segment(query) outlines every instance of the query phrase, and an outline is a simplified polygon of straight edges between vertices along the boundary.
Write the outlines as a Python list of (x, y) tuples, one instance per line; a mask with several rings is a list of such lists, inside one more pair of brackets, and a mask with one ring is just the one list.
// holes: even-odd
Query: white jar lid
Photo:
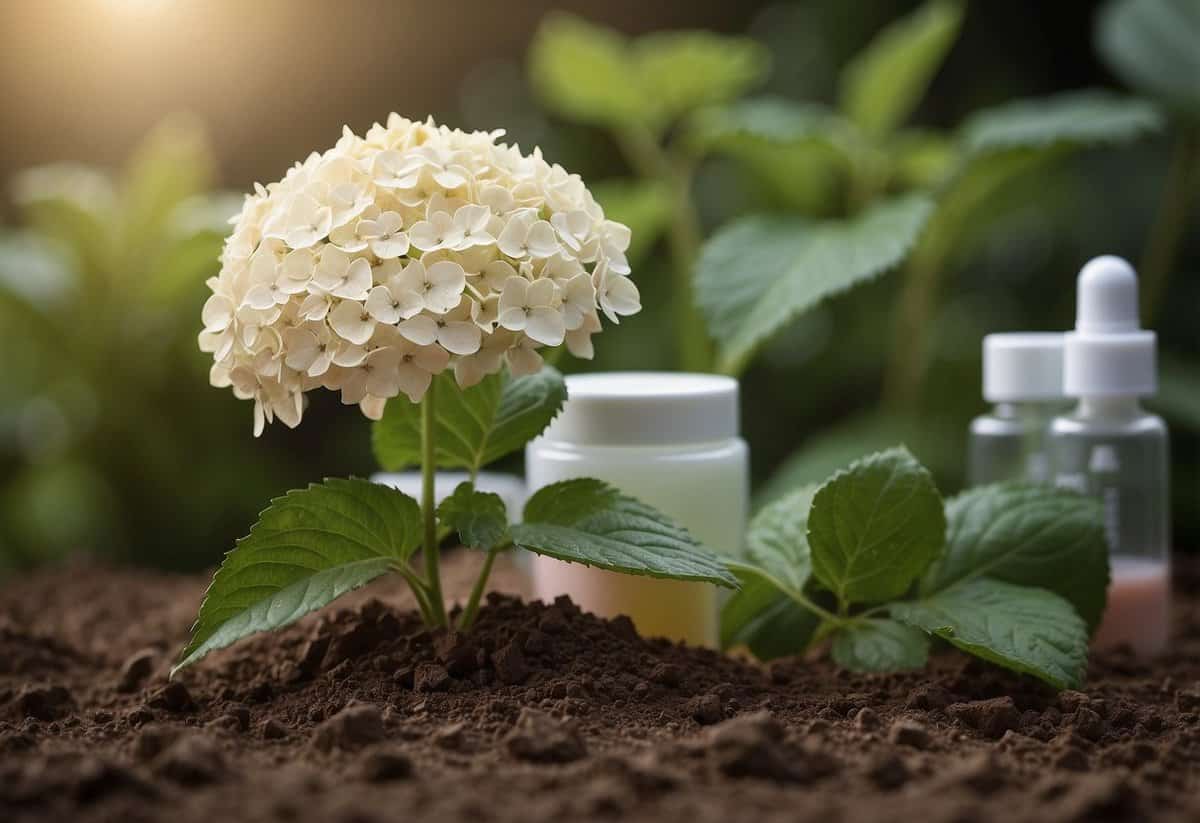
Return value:
[(736, 437), (739, 429), (738, 384), (733, 378), (706, 374), (660, 372), (610, 372), (567, 376), (568, 399), (562, 411), (544, 433), (545, 440), (586, 445), (630, 446), (679, 444), (720, 441)]
[(1064, 336), (1060, 333), (1005, 333), (987, 335), (983, 342), (983, 397), (990, 403), (1033, 401), (1049, 401), (1063, 398), (1063, 362)]

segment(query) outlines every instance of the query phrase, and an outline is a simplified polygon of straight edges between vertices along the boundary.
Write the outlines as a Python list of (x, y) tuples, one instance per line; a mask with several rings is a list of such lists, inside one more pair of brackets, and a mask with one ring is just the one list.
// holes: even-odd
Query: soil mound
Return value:
[[(1086, 692), (1055, 693), (1037, 683), (949, 653), (936, 656), (928, 672), (883, 676), (849, 674), (828, 662), (784, 661), (764, 666), (715, 652), (639, 637), (628, 619), (605, 620), (583, 613), (564, 597), (549, 605), (492, 593), (471, 635), (424, 631), (400, 588), (385, 583), (272, 636), (261, 636), (219, 653), (168, 682), (165, 675), (185, 636), (206, 581), (78, 566), (12, 580), (0, 588), (0, 820), (13, 821), (355, 821), (425, 818), (450, 821), (655, 820), (787, 820), (1059, 821), (1200, 819), (1200, 618), (1196, 566), (1181, 571), (1173, 651), (1151, 666), (1118, 652), (1094, 659)], [(451, 580), (468, 580), (478, 557), (465, 553), (449, 558)], [(510, 590), (517, 579), (509, 567), (497, 579)]]

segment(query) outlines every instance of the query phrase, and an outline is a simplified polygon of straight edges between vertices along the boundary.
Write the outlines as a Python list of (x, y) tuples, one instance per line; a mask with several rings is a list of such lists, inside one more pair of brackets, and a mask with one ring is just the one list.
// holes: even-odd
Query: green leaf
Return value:
[(741, 219), (717, 232), (704, 246), (695, 275), (697, 301), (707, 317), (711, 336), (720, 342), (719, 368), (734, 374), (742, 369), (758, 347), (793, 318), (828, 298), (874, 277), (901, 262), (915, 242), (933, 206), (924, 195), (908, 195), (878, 204), (856, 217), (845, 220), (814, 222), (790, 217), (758, 216)]
[(1082, 684), (1086, 669), (1088, 634), (1086, 626), (1069, 602), (1046, 590), (1015, 585), (985, 578), (979, 578), (952, 587), (922, 600), (891, 604), (888, 609), (893, 618), (941, 637), (960, 649), (1007, 668), (1035, 676), (1057, 688), (1077, 688)]
[(938, 476), (955, 476), (961, 469), (962, 451), (955, 439), (962, 432), (924, 417), (911, 419), (870, 413), (841, 422), (816, 433), (782, 463), (761, 487), (755, 496), (755, 508), (760, 508), (802, 486), (822, 482), (839, 469), (866, 453), (881, 451), (898, 442), (905, 443), (918, 459)]
[(226, 555), (207, 592), (189, 642), (175, 671), (214, 651), (255, 633), (280, 628), (388, 571), (393, 564), (403, 564), (419, 546), (422, 534), (420, 510), (415, 500), (391, 488), (357, 479), (330, 479), (274, 499), (248, 534)]
[(841, 629), (834, 635), (831, 652), (834, 662), (846, 669), (863, 672), (889, 672), (920, 669), (927, 663), (930, 642), (925, 633), (919, 629), (892, 620), (871, 618)]
[(659, 181), (626, 179), (615, 179), (594, 184), (591, 188), (592, 193), (604, 210), (606, 217), (629, 226), (632, 239), (626, 256), (634, 264), (643, 259), (670, 222), (671, 216), (671, 199), (666, 187)]
[(562, 116), (581, 122), (621, 130), (640, 125), (656, 133), (680, 116), (701, 106), (729, 101), (763, 80), (769, 67), (769, 50), (752, 40), (700, 31), (658, 32), (632, 40), (618, 32), (565, 13), (552, 13), (543, 21), (531, 45), (529, 66), (532, 84), (546, 105)]
[(1177, 354), (1164, 353), (1159, 357), (1160, 387), (1158, 395), (1152, 402), (1153, 407), (1165, 415), (1172, 421), (1172, 425), (1180, 425), (1193, 431), (1200, 431), (1200, 378), (1193, 364)]
[(963, 7), (961, 3), (933, 0), (882, 30), (865, 49), (846, 66), (842, 76), (840, 107), (864, 132), (875, 137), (886, 136), (906, 120), (921, 100), (934, 76), (957, 39), (963, 16)]
[(560, 482), (542, 488), (529, 499), (524, 511), (525, 522), (511, 527), (514, 544), (533, 552), (562, 560), (635, 575), (705, 582), (735, 588), (738, 582), (718, 557), (703, 547), (684, 529), (656, 510), (598, 480), (587, 478)]
[(755, 146), (794, 144), (814, 140), (824, 141), (838, 146), (851, 139), (849, 124), (833, 110), (821, 103), (799, 102), (780, 97), (764, 96), (733, 102), (727, 105), (710, 107), (698, 113), (689, 123), (688, 140), (693, 149), (709, 150), (730, 147), (740, 140), (752, 141)]
[(823, 485), (814, 496), (807, 526), (815, 577), (844, 604), (880, 602), (901, 596), (944, 548), (946, 523), (942, 500), (929, 472), (902, 446), (866, 457), (840, 472)]
[(1193, 0), (1117, 0), (1105, 6), (1098, 17), (1095, 37), (1097, 50), (1108, 65), (1130, 87), (1193, 117), (1200, 117), (1200, 5)]
[(720, 641), (723, 648), (745, 645), (758, 659), (767, 660), (803, 652), (810, 643), (819, 623), (817, 615), (799, 604), (784, 592), (776, 581), (751, 566), (731, 563), (730, 568), (740, 581), (741, 588), (730, 595), (722, 609), (720, 621)]
[(532, 85), (544, 103), (556, 113), (570, 119), (597, 126), (623, 126), (630, 123), (653, 124), (658, 118), (657, 105), (644, 89), (637, 65), (631, 60), (628, 39), (617, 32), (565, 13), (552, 13), (547, 16), (538, 29), (530, 46), (529, 67)]
[(809, 214), (827, 213), (831, 205), (840, 201), (840, 188), (844, 185), (852, 160), (853, 127), (840, 116), (824, 105), (798, 102), (775, 97), (765, 97), (739, 101), (723, 106), (714, 106), (697, 113), (689, 122), (686, 138), (690, 151), (698, 155), (708, 152), (731, 157), (750, 172), (779, 202)]
[(956, 168), (960, 161), (957, 145), (951, 137), (943, 133), (925, 130), (908, 130), (898, 133), (894, 138), (890, 154), (896, 182), (905, 188), (921, 187), (930, 188), (941, 185)]
[(1041, 148), (1064, 144), (1077, 145), (1116, 143), (1132, 140), (1162, 129), (1162, 116), (1154, 105), (1145, 101), (1119, 96), (1101, 90), (1085, 90), (1063, 93), (1040, 99), (1019, 100), (971, 115), (962, 128), (960, 138), (967, 152), (973, 154), (1018, 148)]
[(504, 545), (510, 541), (507, 509), (502, 498), (494, 493), (477, 491), (470, 482), (463, 482), (457, 487), (452, 495), (444, 499), (437, 509), (437, 517), (441, 523), (455, 530), (464, 544), (469, 547), (490, 550)]
[[(446, 372), (436, 378), (436, 460), (438, 468), (463, 468), (474, 471), (520, 448), (543, 431), (562, 407), (566, 399), (566, 386), (561, 374), (553, 368), (545, 367), (536, 374), (513, 378), (506, 371), (485, 378), (480, 384), (465, 390), (459, 388), (452, 374)], [(376, 458), (386, 471), (398, 471), (421, 463), (420, 407), (400, 397), (388, 403), (383, 418), (372, 426), (372, 444)]]
[(948, 524), (946, 549), (921, 580), (920, 591), (923, 597), (969, 579), (984, 576), (1009, 583), (1048, 589), (1069, 601), (1092, 630), (1097, 626), (1104, 610), (1109, 579), (1108, 549), (1099, 502), (1062, 489), (1016, 485), (996, 485), (976, 488), (948, 501), (946, 510)]
[(176, 114), (168, 117), (153, 128), (134, 150), (128, 162), (122, 181), (122, 250), (127, 263), (138, 263), (162, 238), (175, 207), (190, 197), (206, 190), (214, 177), (215, 161), (203, 124), (193, 116)]
[(644, 87), (651, 96), (662, 117), (668, 121), (702, 106), (721, 103), (737, 98), (762, 81), (767, 75), (770, 65), (770, 53), (766, 47), (748, 38), (723, 36), (704, 31), (675, 31), (648, 34), (635, 40), (633, 54)]
[(111, 181), (105, 174), (89, 167), (72, 164), (53, 164), (24, 170), (15, 176), (12, 187), (14, 200), (29, 227), (41, 237), (58, 245), (82, 275), (81, 280), (99, 281), (112, 276), (115, 240), (112, 228), (116, 207), (116, 194)]
[(762, 509), (750, 522), (746, 538), (746, 552), (748, 557), (775, 578), (797, 591), (802, 591), (811, 576), (812, 563), (807, 534), (808, 514), (818, 487), (814, 484), (797, 489)]

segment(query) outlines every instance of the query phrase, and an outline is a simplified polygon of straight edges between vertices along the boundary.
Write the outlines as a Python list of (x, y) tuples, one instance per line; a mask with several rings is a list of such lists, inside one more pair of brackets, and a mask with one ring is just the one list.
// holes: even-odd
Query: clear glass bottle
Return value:
[[(674, 518), (714, 552), (736, 556), (740, 554), (748, 513), (749, 458), (746, 444), (738, 435), (738, 384), (732, 378), (696, 374), (628, 372), (568, 376), (568, 402), (544, 434), (526, 447), (526, 478), (530, 495), (547, 484), (578, 477), (597, 477)], [(578, 606), (603, 616), (629, 615), (641, 633), (715, 647), (719, 640), (717, 588), (707, 584), (661, 580), (618, 574), (534, 555), (531, 570), (535, 595), (544, 600), (567, 593)]]
[(1048, 436), (1056, 484), (1098, 497), (1103, 506), (1112, 572), (1107, 609), (1092, 644), (1099, 649), (1127, 645), (1146, 658), (1165, 650), (1169, 632), (1170, 572), (1169, 453), (1167, 429), (1162, 419), (1143, 410), (1139, 399), (1156, 392), (1155, 335), (1138, 326), (1137, 279), (1131, 267), (1118, 257), (1101, 257), (1090, 262), (1080, 273), (1076, 330), (1066, 336), (1064, 355), (1064, 388), (1067, 395), (1079, 399), (1075, 409), (1052, 420)]
[(983, 343), (983, 396), (994, 405), (991, 411), (974, 419), (969, 431), (967, 479), (970, 486), (1017, 480), (1035, 483), (1048, 483), (1052, 480), (1046, 448), (1046, 433), (1052, 419), (1066, 408), (1062, 387), (1062, 363), (1063, 335), (1054, 333), (1013, 333), (987, 335)]

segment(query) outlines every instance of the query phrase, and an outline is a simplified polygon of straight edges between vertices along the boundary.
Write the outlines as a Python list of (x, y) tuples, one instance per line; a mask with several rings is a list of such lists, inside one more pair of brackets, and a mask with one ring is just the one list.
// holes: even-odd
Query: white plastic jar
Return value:
[[(738, 383), (729, 377), (686, 373), (622, 372), (568, 376), (568, 402), (543, 435), (526, 448), (527, 485), (531, 495), (547, 484), (580, 477), (599, 478), (669, 515), (715, 553), (740, 556), (748, 512), (749, 463), (747, 446), (739, 436)], [(582, 608), (605, 617), (627, 614), (642, 634), (714, 647), (718, 644), (718, 591), (715, 586), (624, 575), (538, 556), (531, 562), (534, 595), (546, 601), (565, 593)]]

